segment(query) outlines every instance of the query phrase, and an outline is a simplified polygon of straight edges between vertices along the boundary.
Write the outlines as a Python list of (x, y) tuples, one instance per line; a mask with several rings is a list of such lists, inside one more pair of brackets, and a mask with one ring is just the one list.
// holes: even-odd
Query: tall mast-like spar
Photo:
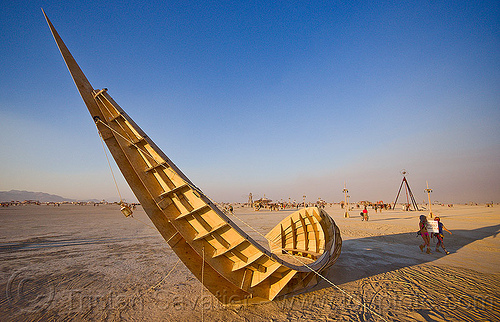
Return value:
[(105, 143), (130, 187), (154, 225), (176, 254), (209, 291), (223, 303), (244, 303), (270, 301), (277, 297), (294, 294), (316, 285), (319, 274), (332, 266), (340, 254), (342, 240), (338, 229), (333, 220), (324, 210), (314, 207), (301, 209), (287, 217), (265, 236), (269, 241), (269, 250), (256, 242), (232, 221), (197, 188), (154, 143), (108, 94), (106, 89), (99, 90), (92, 87), (45, 13), (46, 20), (73, 79)]

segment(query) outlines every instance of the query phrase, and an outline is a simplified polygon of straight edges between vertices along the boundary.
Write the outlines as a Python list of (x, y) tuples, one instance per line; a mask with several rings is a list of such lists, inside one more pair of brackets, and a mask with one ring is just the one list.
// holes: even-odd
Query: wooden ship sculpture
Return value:
[(94, 89), (81, 70), (44, 12), (45, 18), (74, 81), (103, 139), (124, 177), (154, 225), (168, 244), (184, 264), (222, 304), (237, 303), (245, 304), (270, 301), (276, 298), (297, 294), (308, 290), (319, 282), (321, 273), (334, 264), (340, 254), (342, 242), (339, 229), (329, 215), (323, 210), (315, 207), (305, 208), (291, 214), (267, 234), (269, 250), (255, 241), (240, 228), (190, 181), (135, 123), (110, 96), (105, 89)]

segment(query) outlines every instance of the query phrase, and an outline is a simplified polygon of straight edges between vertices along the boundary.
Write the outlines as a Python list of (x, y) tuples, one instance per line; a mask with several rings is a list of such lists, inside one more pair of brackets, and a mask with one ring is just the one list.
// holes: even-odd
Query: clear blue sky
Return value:
[[(146, 2), (108, 1), (4, 1), (0, 7), (0, 145), (0, 190), (16, 189), (47, 192), (71, 198), (118, 198), (97, 132), (60, 55), (40, 9), (44, 9), (95, 89), (107, 87), (110, 94), (189, 178), (209, 196), (216, 201), (246, 201), (248, 193), (273, 199), (298, 199), (340, 201), (345, 180), (352, 200), (393, 201), (401, 182), (400, 169), (409, 171), (408, 179), (418, 201), (425, 200), (425, 181), (434, 189), (432, 198), (444, 202), (500, 202), (500, 7), (499, 1), (415, 1), (411, 2), (333, 1), (150, 1)], [(134, 200), (122, 178), (119, 189), (128, 200)]]

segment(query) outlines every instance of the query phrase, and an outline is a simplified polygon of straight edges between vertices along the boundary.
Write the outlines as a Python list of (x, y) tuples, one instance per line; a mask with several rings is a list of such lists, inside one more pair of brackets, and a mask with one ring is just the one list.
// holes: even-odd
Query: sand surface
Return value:
[[(221, 306), (182, 263), (152, 226), (142, 209), (138, 208), (132, 218), (124, 218), (116, 205), (86, 206), (63, 205), (59, 207), (31, 205), (0, 208), (0, 321), (62, 320), (227, 321), (384, 321), (500, 321), (500, 206), (434, 206), (433, 211), (439, 214), (443, 223), (454, 235), (445, 234), (445, 244), (451, 255), (422, 253), (418, 247), (422, 240), (416, 234), (420, 212), (386, 211), (379, 213), (370, 212), (370, 222), (361, 222), (358, 209), (353, 211), (351, 218), (344, 218), (339, 206), (325, 208), (341, 229), (343, 240), (341, 257), (324, 276), (335, 285), (322, 281), (313, 292), (254, 306)], [(263, 236), (292, 211), (271, 212), (266, 210), (256, 212), (247, 208), (237, 208), (234, 221), (259, 242), (267, 244)], [(258, 231), (252, 231), (239, 218)]]

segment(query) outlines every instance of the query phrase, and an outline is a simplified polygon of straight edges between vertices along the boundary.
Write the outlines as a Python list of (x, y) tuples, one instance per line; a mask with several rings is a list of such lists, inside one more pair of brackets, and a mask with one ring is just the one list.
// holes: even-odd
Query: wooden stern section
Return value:
[(340, 255), (341, 239), (339, 230), (329, 215), (320, 208), (307, 208), (293, 213), (279, 224), (266, 236), (270, 243), (270, 251), (253, 240), (204, 195), (175, 165), (134, 122), (110, 96), (106, 90), (94, 90), (64, 44), (50, 21), (44, 13), (52, 33), (78, 89), (104, 141), (126, 180), (152, 222), (177, 255), (190, 270), (218, 300), (225, 304), (234, 303), (255, 303), (269, 301), (279, 296), (296, 293), (317, 283), (317, 275), (332, 265)]

